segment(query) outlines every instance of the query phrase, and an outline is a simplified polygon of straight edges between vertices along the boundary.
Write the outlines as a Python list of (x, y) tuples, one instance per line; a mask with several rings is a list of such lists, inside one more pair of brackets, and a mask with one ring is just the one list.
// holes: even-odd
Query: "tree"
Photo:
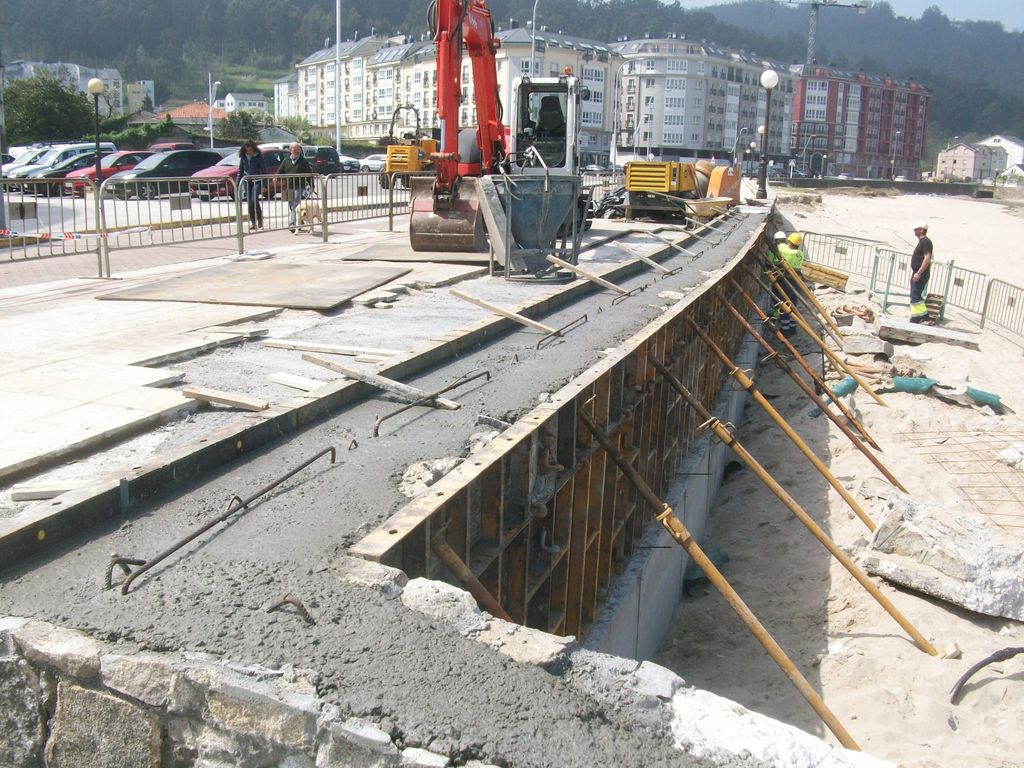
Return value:
[(9, 141), (14, 144), (27, 144), (40, 141), (76, 140), (93, 132), (93, 106), (86, 95), (78, 92), (69, 83), (44, 75), (37, 76), (11, 82), (5, 92), (6, 123)]
[(304, 143), (310, 143), (311, 137), (311, 126), (308, 120), (300, 116), (293, 116), (281, 119), (279, 123), (281, 127), (297, 136), (300, 141)]
[(229, 114), (227, 118), (221, 123), (218, 133), (220, 137), (242, 141), (250, 139), (258, 140), (260, 131), (267, 125), (268, 117), (263, 111), (238, 109)]

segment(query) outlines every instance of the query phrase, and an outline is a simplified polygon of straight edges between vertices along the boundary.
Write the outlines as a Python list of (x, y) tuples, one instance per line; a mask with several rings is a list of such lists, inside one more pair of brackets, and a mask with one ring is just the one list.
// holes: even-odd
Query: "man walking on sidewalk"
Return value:
[(303, 155), (301, 145), (293, 142), (290, 147), (290, 154), (282, 162), (278, 170), (278, 174), (291, 177), (285, 179), (284, 195), (289, 207), (289, 228), (294, 234), (296, 230), (296, 208), (306, 195), (306, 186), (311, 182), (311, 178), (300, 178), (298, 174), (312, 174), (312, 169), (308, 161)]
[(910, 265), (911, 270), (910, 289), (910, 308), (911, 312), (910, 323), (930, 322), (932, 318), (925, 302), (926, 291), (930, 275), (930, 268), (933, 252), (932, 240), (927, 236), (928, 224), (922, 221), (915, 224), (914, 233), (918, 239), (918, 243), (912, 255)]

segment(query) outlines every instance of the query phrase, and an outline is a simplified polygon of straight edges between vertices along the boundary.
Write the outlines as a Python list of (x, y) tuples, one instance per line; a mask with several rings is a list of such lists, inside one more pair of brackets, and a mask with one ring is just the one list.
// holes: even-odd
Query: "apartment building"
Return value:
[(98, 78), (104, 83), (104, 93), (100, 101), (101, 113), (107, 116), (124, 115), (123, 80), (118, 70), (110, 68), (91, 68), (68, 62), (36, 62), (19, 60), (5, 64), (4, 77), (7, 82), (43, 75), (70, 83), (78, 91), (84, 94), (88, 94), (87, 85), (92, 78)]
[(788, 160), (793, 98), (797, 79), (783, 64), (743, 52), (736, 52), (671, 34), (667, 37), (620, 41), (611, 47), (621, 59), (621, 70), (614, 79), (621, 90), (615, 136), (618, 162), (649, 157), (672, 159), (693, 158), (742, 159), (751, 141), (757, 141), (753, 154), (759, 156), (761, 143), (757, 127), (765, 125), (768, 92), (760, 86), (760, 73), (771, 68), (779, 74), (779, 85), (772, 90), (771, 122), (768, 128), (768, 152), (771, 162)]
[(815, 65), (801, 65), (793, 69), (800, 77), (796, 95), (790, 148), (798, 167), (811, 174), (832, 175), (843, 173), (865, 178), (919, 178), (919, 167), (924, 155), (931, 93), (918, 83)]
[[(432, 41), (409, 41), (403, 38), (366, 38), (341, 44), (340, 115), (343, 138), (373, 140), (387, 135), (394, 109), (403, 105), (417, 108), (423, 130), (438, 130), (436, 48)], [(609, 89), (614, 56), (606, 44), (540, 28), (535, 41), (528, 31), (514, 24), (495, 32), (500, 44), (495, 58), (501, 104), (509, 105), (513, 80), (533, 68), (538, 76), (559, 76), (567, 66), (590, 88), (590, 98), (582, 108), (581, 159), (586, 163), (608, 163), (613, 115)], [(308, 57), (297, 66), (300, 112), (314, 127), (334, 126), (334, 71), (335, 51), (332, 45)], [(460, 76), (462, 89), (459, 119), (461, 127), (473, 127), (477, 120), (471, 62), (466, 56)], [(413, 130), (417, 121), (413, 110), (403, 110), (396, 119), (395, 135)]]
[(940, 151), (937, 157), (935, 179), (958, 182), (975, 182), (992, 179), (1007, 167), (1007, 151), (1001, 146), (994, 146), (957, 142)]
[(1024, 140), (1014, 136), (1005, 134), (997, 134), (975, 143), (978, 145), (1004, 149), (1006, 156), (1006, 164), (997, 170), (1001, 171), (1024, 163)]

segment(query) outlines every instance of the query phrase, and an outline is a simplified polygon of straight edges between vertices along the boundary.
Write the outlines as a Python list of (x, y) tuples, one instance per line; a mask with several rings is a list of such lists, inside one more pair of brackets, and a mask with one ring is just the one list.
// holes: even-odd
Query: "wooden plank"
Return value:
[(969, 334), (923, 324), (917, 324), (886, 318), (877, 318), (878, 337), (889, 340), (916, 343), (936, 342), (973, 349), (979, 349), (979, 342)]
[(449, 293), (454, 296), (491, 312), (515, 321), (525, 326), (539, 331), (547, 335), (555, 333), (555, 329), (547, 326), (518, 314), (477, 298), (455, 289), (450, 289)]
[(658, 233), (644, 231), (639, 233), (653, 238), (684, 254), (695, 258), (701, 254), (688, 249), (667, 237), (657, 234)]
[(386, 356), (405, 354), (403, 350), (363, 347), (283, 339), (263, 339), (262, 343), (269, 347), (306, 352), (311, 352), (353, 356), (363, 355)]
[(628, 293), (626, 290), (602, 278), (587, 272), (552, 255), (549, 255), (545, 258), (551, 263), (564, 269), (566, 269), (583, 278), (621, 295)]
[(268, 380), (274, 383), (307, 392), (316, 390), (331, 382), (329, 382), (313, 379), (283, 372), (276, 372), (267, 375)]
[(181, 392), (186, 398), (235, 407), (251, 411), (259, 411), (266, 410), (269, 406), (268, 401), (242, 394), (232, 393), (200, 387), (185, 387)]
[[(306, 353), (302, 355), (302, 359), (333, 371), (341, 373), (347, 377), (372, 385), (406, 399), (410, 402), (421, 400), (429, 397), (430, 393), (378, 375), (369, 373)], [(461, 404), (438, 396), (433, 401), (439, 407), (451, 410), (456, 410), (460, 408)]]
[(56, 497), (68, 492), (71, 488), (66, 485), (26, 485), (16, 486), (11, 489), (11, 500), (15, 502), (20, 502), (38, 500), (48, 500)]
[(838, 270), (811, 262), (805, 261), (802, 266), (801, 272), (805, 280), (829, 286), (841, 291), (845, 292), (848, 285), (849, 275)]
[(656, 270), (663, 274), (669, 274), (672, 270), (654, 261), (648, 257), (639, 253), (626, 244), (614, 240), (611, 244), (619, 248), (634, 258), (641, 261)]

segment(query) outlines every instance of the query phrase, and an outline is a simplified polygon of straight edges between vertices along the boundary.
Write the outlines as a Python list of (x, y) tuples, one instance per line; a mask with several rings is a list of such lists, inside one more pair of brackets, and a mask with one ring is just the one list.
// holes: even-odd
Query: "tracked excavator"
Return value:
[[(556, 254), (574, 263), (590, 200), (581, 188), (577, 151), (581, 101), (589, 98), (589, 90), (569, 71), (552, 78), (517, 77), (513, 82), (508, 126), (504, 123), (494, 55), (501, 43), (495, 36), (490, 13), (484, 0), (434, 0), (427, 15), (437, 47), (437, 111), (441, 124), (440, 148), (432, 156), (435, 176), (412, 177), (411, 247), (418, 251), (484, 251), (490, 248), (500, 266), (510, 273), (539, 277), (553, 271), (546, 257)], [(462, 61), (469, 55), (474, 81), (477, 127), (459, 130)]]

